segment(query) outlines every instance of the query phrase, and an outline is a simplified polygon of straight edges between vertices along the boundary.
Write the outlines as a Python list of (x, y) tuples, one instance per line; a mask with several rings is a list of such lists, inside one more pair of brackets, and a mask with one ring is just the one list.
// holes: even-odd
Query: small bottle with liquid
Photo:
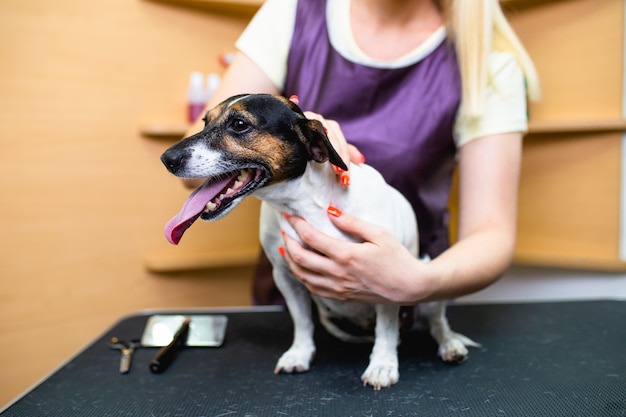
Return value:
[(188, 122), (193, 123), (202, 115), (206, 102), (206, 92), (204, 86), (204, 75), (200, 72), (195, 71), (190, 74), (189, 85), (187, 93), (187, 114)]

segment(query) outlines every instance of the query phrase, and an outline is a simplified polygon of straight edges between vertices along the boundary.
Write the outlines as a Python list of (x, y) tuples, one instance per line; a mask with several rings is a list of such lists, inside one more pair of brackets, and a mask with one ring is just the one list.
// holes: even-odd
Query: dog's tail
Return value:
[(329, 317), (323, 314), (319, 314), (320, 322), (329, 333), (340, 340), (345, 342), (356, 343), (373, 343), (375, 338), (373, 329), (364, 329), (346, 320), (342, 320), (341, 326)]

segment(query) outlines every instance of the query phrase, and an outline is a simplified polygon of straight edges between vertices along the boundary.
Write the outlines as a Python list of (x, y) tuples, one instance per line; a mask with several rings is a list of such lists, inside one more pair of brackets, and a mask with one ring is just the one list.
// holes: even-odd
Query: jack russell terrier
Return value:
[[(387, 229), (417, 258), (418, 254), (417, 226), (414, 213), (408, 201), (395, 189), (388, 185), (376, 170), (366, 164), (350, 166), (351, 180), (349, 188), (339, 184), (331, 164), (346, 170), (346, 166), (332, 146), (321, 123), (307, 118), (296, 104), (283, 97), (264, 94), (236, 95), (224, 101), (206, 114), (204, 130), (171, 146), (160, 158), (171, 174), (184, 178), (209, 178), (189, 198), (178, 215), (171, 219), (165, 227), (166, 239), (176, 245), (185, 231), (198, 217), (209, 222), (223, 217), (248, 196), (252, 195), (262, 200), (260, 233), (262, 246), (273, 266), (273, 277), (286, 302), (294, 324), (293, 344), (278, 360), (274, 373), (308, 371), (315, 352), (311, 298), (315, 301), (321, 322), (328, 332), (344, 341), (362, 341), (363, 337), (357, 337), (343, 330), (338, 324), (347, 320), (353, 325), (374, 331), (374, 342), (369, 365), (361, 377), (364, 384), (379, 389), (396, 383), (399, 378), (397, 351), (399, 339), (399, 307), (395, 305), (374, 305), (323, 298), (310, 294), (301, 282), (294, 277), (279, 250), (283, 240), (280, 230), (300, 240), (282, 213), (301, 216), (309, 223), (330, 236), (350, 241), (355, 239), (344, 234), (330, 222), (326, 210), (330, 205)], [(467, 346), (477, 346), (473, 341), (451, 330), (445, 316), (445, 302), (429, 302), (418, 305), (419, 313), (426, 318), (432, 335), (439, 345), (438, 354), (446, 362), (463, 362), (468, 354)]]

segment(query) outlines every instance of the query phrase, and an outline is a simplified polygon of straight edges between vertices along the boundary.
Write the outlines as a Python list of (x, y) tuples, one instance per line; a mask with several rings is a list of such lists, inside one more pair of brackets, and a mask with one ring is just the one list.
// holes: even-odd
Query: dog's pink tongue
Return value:
[(228, 178), (224, 180), (214, 183), (206, 183), (201, 186), (192, 193), (184, 204), (180, 212), (171, 219), (166, 225), (164, 231), (166, 239), (173, 244), (178, 244), (184, 233), (200, 215), (205, 208), (206, 204), (210, 201), (227, 186), (232, 179)]

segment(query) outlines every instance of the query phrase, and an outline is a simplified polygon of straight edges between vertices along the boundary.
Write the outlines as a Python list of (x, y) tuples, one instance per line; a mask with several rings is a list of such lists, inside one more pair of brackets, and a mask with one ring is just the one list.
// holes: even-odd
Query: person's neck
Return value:
[(433, 0), (351, 0), (353, 4), (353, 11), (368, 16), (366, 17), (372, 24), (384, 27), (389, 25), (398, 26), (407, 26), (419, 23), (423, 25), (430, 23), (438, 27), (444, 22), (438, 8)]
[(375, 59), (384, 60), (391, 60), (396, 59), (413, 50), (429, 38), (444, 22), (442, 14), (433, 0), (351, 0), (350, 13), (352, 34), (359, 48), (367, 55)]

